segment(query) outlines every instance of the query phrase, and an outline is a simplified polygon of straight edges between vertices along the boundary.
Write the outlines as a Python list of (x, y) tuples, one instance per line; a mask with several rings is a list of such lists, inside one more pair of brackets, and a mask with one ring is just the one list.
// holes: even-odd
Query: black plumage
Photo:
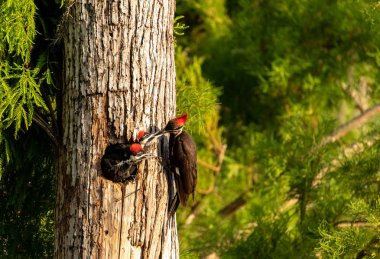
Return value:
[[(194, 199), (194, 193), (197, 182), (197, 166), (196, 147), (195, 143), (190, 135), (186, 131), (181, 130), (179, 134), (171, 133), (169, 141), (170, 152), (170, 156), (171, 168), (174, 174), (177, 192), (180, 203), (184, 206), (186, 206), (188, 198), (192, 194)], [(178, 200), (175, 206), (174, 211), (178, 206)]]
[(137, 167), (137, 163), (144, 159), (143, 154), (139, 156), (138, 154), (134, 155), (130, 149), (132, 145), (128, 144), (111, 144), (106, 148), (105, 153), (101, 160), (101, 166), (102, 172), (104, 177), (112, 181), (117, 182), (124, 182), (131, 179), (136, 175)]

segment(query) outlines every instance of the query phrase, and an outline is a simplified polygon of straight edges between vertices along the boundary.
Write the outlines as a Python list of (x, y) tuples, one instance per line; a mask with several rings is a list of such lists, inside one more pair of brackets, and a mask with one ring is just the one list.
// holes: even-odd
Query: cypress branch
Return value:
[(348, 133), (353, 130), (360, 127), (369, 121), (373, 118), (380, 113), (380, 103), (373, 106), (365, 111), (361, 114), (354, 118), (350, 121), (342, 125), (337, 129), (333, 132), (324, 138), (322, 140), (320, 146), (323, 146), (327, 144), (335, 142), (343, 137)]

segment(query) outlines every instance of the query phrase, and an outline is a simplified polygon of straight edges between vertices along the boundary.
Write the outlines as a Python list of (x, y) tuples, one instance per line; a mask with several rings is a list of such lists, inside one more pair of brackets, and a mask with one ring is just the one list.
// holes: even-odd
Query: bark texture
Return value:
[[(162, 128), (167, 121), (175, 116), (175, 78), (173, 24), (175, 5), (175, 0), (76, 0), (69, 5), (63, 32), (64, 50), (64, 61), (62, 105), (62, 136), (57, 174), (58, 182), (56, 213), (55, 258), (178, 258), (178, 243), (175, 218), (168, 219), (167, 208), (169, 191), (173, 182), (165, 172), (159, 159), (150, 159), (140, 165), (138, 174), (135, 181), (126, 184), (114, 183), (101, 176), (100, 161), (105, 149), (110, 143), (125, 142), (136, 128), (143, 128), (152, 131)], [(163, 138), (158, 145), (152, 145), (149, 150), (163, 157), (163, 164), (168, 159), (168, 145), (167, 138)]]

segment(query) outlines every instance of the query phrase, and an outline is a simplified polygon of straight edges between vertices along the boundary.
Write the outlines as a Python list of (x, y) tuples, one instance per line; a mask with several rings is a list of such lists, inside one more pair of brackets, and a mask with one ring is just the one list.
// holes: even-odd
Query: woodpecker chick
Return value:
[(136, 173), (138, 163), (144, 160), (152, 157), (152, 155), (147, 154), (143, 153), (143, 149), (141, 145), (137, 143), (131, 144), (113, 144), (107, 147), (101, 161), (101, 166), (102, 172), (104, 177), (115, 182), (124, 182), (134, 177)]

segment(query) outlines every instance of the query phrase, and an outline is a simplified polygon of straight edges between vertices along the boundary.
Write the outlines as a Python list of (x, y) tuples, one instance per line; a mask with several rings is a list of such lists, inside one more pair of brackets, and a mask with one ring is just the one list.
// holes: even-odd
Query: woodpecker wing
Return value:
[(195, 188), (197, 181), (197, 165), (196, 150), (196, 146), (193, 140), (190, 135), (186, 132), (182, 130), (182, 133), (173, 140), (173, 144), (172, 156), (173, 164), (175, 168), (173, 168), (176, 182), (177, 186), (177, 190), (181, 202), (185, 207), (186, 205), (189, 194), (194, 194)]

